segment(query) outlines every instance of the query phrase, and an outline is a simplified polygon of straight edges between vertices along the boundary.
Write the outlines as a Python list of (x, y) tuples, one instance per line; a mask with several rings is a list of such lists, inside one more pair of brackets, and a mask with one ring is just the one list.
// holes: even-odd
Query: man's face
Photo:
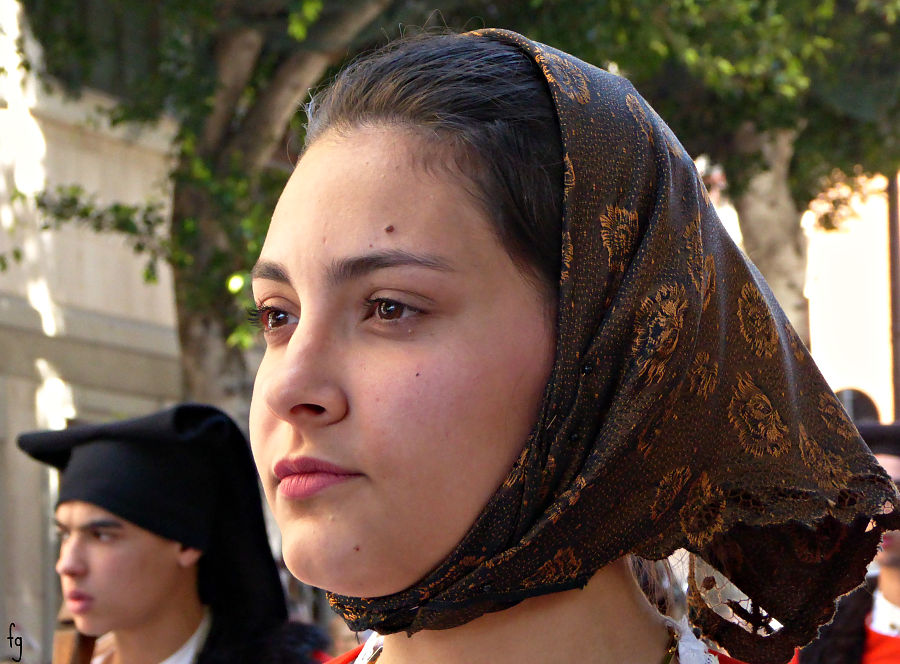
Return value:
[[(882, 549), (875, 558), (875, 562), (881, 567), (891, 567), (900, 568), (900, 531), (888, 531), (883, 535)], [(895, 483), (900, 484), (900, 456), (889, 454), (876, 454), (875, 457), (884, 468)]]
[(151, 622), (165, 612), (178, 585), (184, 582), (186, 569), (195, 562), (199, 552), (145, 530), (95, 505), (79, 501), (69, 501), (58, 506), (55, 519), (60, 539), (60, 550), (56, 570), (60, 577), (63, 596), (77, 628), (82, 633), (95, 636), (111, 631), (131, 630)]

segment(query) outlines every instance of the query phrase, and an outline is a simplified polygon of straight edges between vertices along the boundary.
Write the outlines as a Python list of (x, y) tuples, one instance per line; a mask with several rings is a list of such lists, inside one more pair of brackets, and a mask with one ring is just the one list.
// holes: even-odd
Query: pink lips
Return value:
[(94, 599), (93, 597), (80, 591), (68, 591), (65, 595), (66, 602), (71, 613), (77, 615), (87, 613), (90, 609), (93, 603)]
[(286, 498), (300, 500), (310, 498), (327, 488), (354, 478), (361, 477), (361, 473), (354, 472), (327, 462), (309, 457), (284, 458), (275, 464), (274, 473), (279, 482), (278, 487), (278, 492)]

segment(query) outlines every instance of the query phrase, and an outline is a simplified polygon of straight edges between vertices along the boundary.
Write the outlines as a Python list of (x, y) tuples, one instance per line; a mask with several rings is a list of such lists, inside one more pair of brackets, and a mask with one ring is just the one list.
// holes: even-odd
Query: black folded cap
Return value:
[(19, 437), (19, 446), (31, 456), (61, 470), (58, 504), (78, 500), (97, 505), (147, 530), (189, 546), (205, 550), (208, 546), (217, 503), (216, 458), (227, 448), (246, 444), (242, 433), (224, 413), (208, 406), (186, 405), (139, 418), (103, 424), (75, 426), (64, 430), (29, 433)]
[(245, 435), (225, 413), (209, 405), (183, 404), (139, 418), (101, 424), (79, 425), (63, 430), (26, 433), (17, 438), (19, 447), (35, 459), (61, 470), (58, 503), (77, 500), (92, 503), (151, 532), (204, 551), (199, 568), (200, 599), (212, 606), (218, 618), (232, 617), (243, 629), (266, 628), (284, 620), (286, 613), (283, 593), (266, 534), (256, 473)]

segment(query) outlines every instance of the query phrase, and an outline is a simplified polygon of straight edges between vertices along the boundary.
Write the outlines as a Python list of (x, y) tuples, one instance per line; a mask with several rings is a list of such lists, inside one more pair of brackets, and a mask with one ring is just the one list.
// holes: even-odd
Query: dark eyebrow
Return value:
[(54, 523), (57, 528), (61, 530), (77, 530), (81, 531), (92, 530), (107, 528), (122, 529), (123, 525), (121, 522), (109, 519), (99, 519), (91, 521), (72, 527), (67, 526), (54, 519)]
[[(370, 253), (364, 255), (334, 260), (328, 270), (328, 280), (333, 286), (362, 276), (373, 271), (393, 267), (414, 266), (443, 271), (454, 271), (442, 258), (430, 255), (419, 255), (399, 250), (390, 250)], [(251, 278), (269, 280), (290, 285), (290, 279), (284, 267), (278, 263), (260, 259), (251, 270)]]
[(335, 285), (358, 278), (376, 270), (394, 267), (407, 266), (412, 266), (441, 271), (453, 271), (452, 267), (441, 258), (430, 255), (419, 255), (399, 250), (389, 250), (370, 253), (360, 256), (335, 260), (330, 267), (328, 277), (331, 284)]
[(277, 263), (260, 259), (255, 264), (251, 270), (251, 279), (264, 279), (283, 283), (290, 284), (290, 280), (284, 267)]

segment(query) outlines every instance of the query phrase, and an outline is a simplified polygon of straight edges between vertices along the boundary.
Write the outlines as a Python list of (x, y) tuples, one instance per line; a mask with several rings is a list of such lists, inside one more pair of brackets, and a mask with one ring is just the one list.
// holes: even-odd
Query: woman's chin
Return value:
[(283, 555), (286, 566), (293, 576), (303, 583), (341, 596), (374, 598), (394, 594), (412, 586), (418, 579), (411, 576), (407, 579), (390, 570), (390, 565), (377, 561), (367, 560), (351, 547), (352, 556), (333, 547), (315, 548), (307, 546), (293, 546), (286, 537), (283, 546)]
[(436, 547), (397, 545), (399, 533), (381, 530), (383, 537), (376, 537), (371, 528), (356, 525), (352, 520), (332, 521), (292, 518), (280, 519), (275, 515), (282, 534), (282, 556), (287, 568), (295, 578), (304, 583), (342, 596), (372, 598), (392, 595), (407, 589), (429, 574), (452, 549), (451, 545)]
[(359, 597), (374, 596), (367, 592), (373, 590), (372, 566), (358, 556), (354, 559), (342, 551), (332, 543), (321, 546), (310, 546), (310, 541), (292, 542), (286, 534), (283, 543), (283, 556), (285, 564), (290, 573), (302, 583), (340, 595)]

